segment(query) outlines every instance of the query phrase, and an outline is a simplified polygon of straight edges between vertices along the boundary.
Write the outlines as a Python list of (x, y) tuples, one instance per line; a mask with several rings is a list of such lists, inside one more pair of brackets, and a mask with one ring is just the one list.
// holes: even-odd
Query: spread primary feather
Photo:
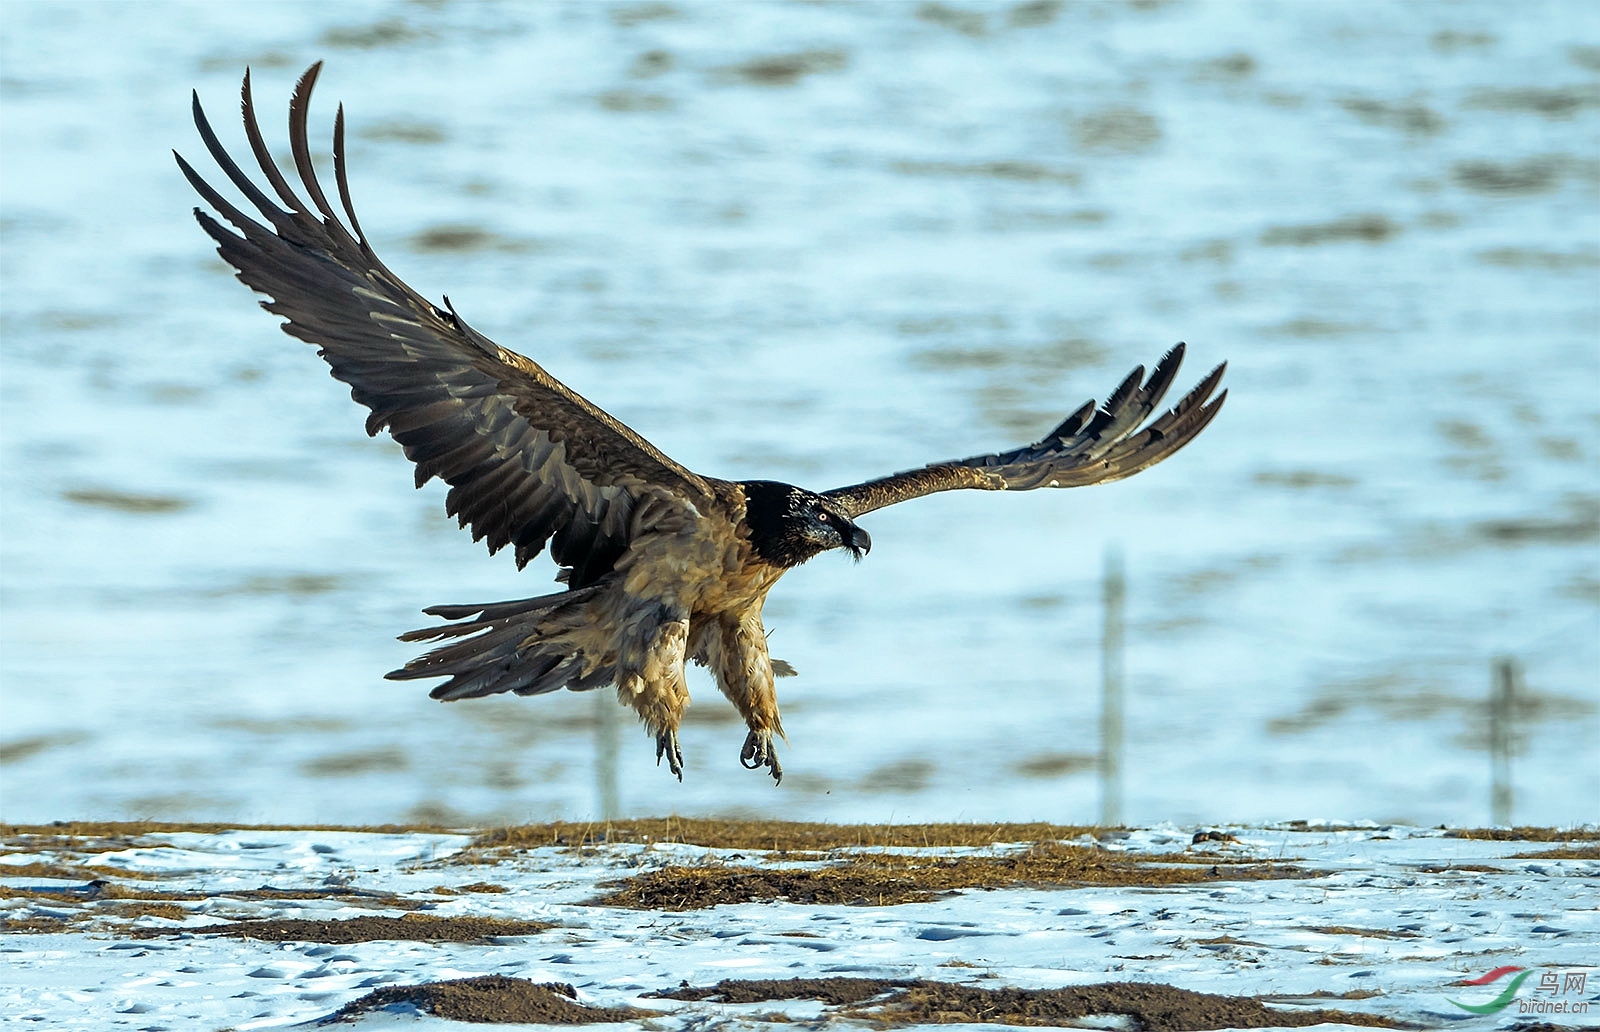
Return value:
[(453, 700), (506, 692), (528, 695), (614, 686), (620, 701), (638, 714), (674, 774), (683, 776), (677, 731), (689, 699), (683, 671), (689, 659), (707, 666), (749, 727), (740, 762), (782, 779), (773, 738), (783, 736), (773, 674), (794, 672), (768, 655), (760, 609), (783, 572), (833, 548), (862, 556), (871, 544), (855, 518), (910, 498), (952, 489), (1015, 490), (1097, 484), (1130, 476), (1181, 449), (1214, 418), (1225, 398), (1219, 365), (1168, 412), (1147, 423), (1175, 377), (1185, 346), (1170, 349), (1148, 376), (1137, 367), (1100, 406), (1088, 402), (1035, 445), (942, 463), (820, 493), (772, 481), (726, 481), (694, 474), (523, 356), (497, 345), (469, 326), (446, 300), (438, 307), (408, 287), (377, 258), (360, 227), (349, 193), (342, 105), (334, 121), (333, 160), (342, 216), (331, 207), (312, 165), (306, 118), (320, 62), (299, 79), (290, 104), (290, 143), (303, 198), (274, 163), (256, 120), (248, 71), (242, 86), (243, 122), (251, 151), (276, 201), (239, 167), (220, 144), (195, 95), (192, 112), (202, 140), (218, 167), (257, 211), (255, 218), (233, 206), (177, 154), (182, 173), (224, 222), (197, 208), (196, 218), (243, 282), (262, 294), (287, 333), (317, 347), (333, 373), (369, 411), (367, 433), (389, 432), (416, 467), (417, 487), (437, 476), (449, 485), (445, 509), (493, 552), (511, 546), (519, 569), (549, 547), (566, 590), (535, 598), (477, 605), (436, 606), (425, 612), (450, 622), (402, 634), (402, 640), (441, 643), (388, 677), (399, 679), (443, 678), (432, 697)]

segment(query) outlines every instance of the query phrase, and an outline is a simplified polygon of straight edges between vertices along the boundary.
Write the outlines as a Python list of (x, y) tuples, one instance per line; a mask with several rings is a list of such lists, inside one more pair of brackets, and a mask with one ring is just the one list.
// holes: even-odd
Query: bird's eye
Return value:
[(830, 514), (826, 512), (820, 512), (818, 518), (821, 523), (827, 523), (831, 522)]

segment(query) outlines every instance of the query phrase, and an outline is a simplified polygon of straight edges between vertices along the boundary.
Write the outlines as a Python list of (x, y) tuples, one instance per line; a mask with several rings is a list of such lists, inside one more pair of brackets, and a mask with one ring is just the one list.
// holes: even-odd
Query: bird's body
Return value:
[(427, 611), (458, 622), (407, 633), (404, 640), (465, 639), (439, 648), (389, 676), (399, 679), (450, 676), (432, 695), (450, 701), (506, 691), (535, 695), (565, 686), (580, 690), (612, 684), (656, 737), (659, 752), (676, 772), (682, 770), (675, 734), (690, 699), (684, 675), (688, 659), (707, 667), (750, 728), (742, 760), (782, 773), (772, 749), (774, 735), (783, 735), (760, 610), (766, 596), (788, 567), (764, 559), (750, 531), (747, 485), (714, 480), (715, 509), (684, 511), (646, 505), (630, 546), (607, 573), (588, 585), (537, 598), (480, 606), (443, 606)]
[(451, 621), (401, 636), (442, 642), (390, 678), (447, 678), (431, 694), (443, 700), (613, 686), (655, 738), (658, 755), (682, 778), (677, 730), (688, 702), (685, 662), (706, 665), (749, 727), (740, 762), (782, 777), (773, 738), (782, 736), (773, 672), (793, 672), (769, 657), (761, 614), (763, 600), (786, 571), (827, 550), (845, 549), (859, 559), (871, 545), (855, 518), (889, 504), (949, 489), (1018, 490), (1097, 483), (1126, 477), (1174, 453), (1209, 423), (1222, 403), (1219, 366), (1172, 409), (1146, 424), (1175, 375), (1184, 347), (1169, 351), (1148, 376), (1137, 368), (1099, 408), (1089, 402), (1036, 444), (1008, 452), (938, 464), (819, 494), (776, 481), (723, 481), (693, 473), (521, 355), (500, 347), (467, 325), (448, 303), (436, 307), (399, 280), (371, 251), (351, 205), (344, 155), (342, 107), (335, 123), (334, 164), (343, 220), (328, 201), (313, 170), (305, 123), (318, 65), (300, 79), (290, 109), (290, 141), (306, 204), (274, 164), (255, 120), (248, 73), (243, 86), (244, 123), (252, 152), (276, 198), (263, 191), (227, 156), (194, 98), (195, 121), (211, 155), (269, 225), (232, 206), (179, 157), (185, 177), (237, 233), (196, 208), (196, 217), (243, 282), (271, 298), (262, 306), (285, 318), (284, 331), (314, 345), (355, 399), (369, 408), (368, 434), (387, 429), (415, 465), (418, 488), (436, 475), (451, 485), (445, 508), (494, 551), (513, 546), (519, 569), (548, 546), (567, 588), (552, 595), (490, 604), (433, 607), (426, 612)]

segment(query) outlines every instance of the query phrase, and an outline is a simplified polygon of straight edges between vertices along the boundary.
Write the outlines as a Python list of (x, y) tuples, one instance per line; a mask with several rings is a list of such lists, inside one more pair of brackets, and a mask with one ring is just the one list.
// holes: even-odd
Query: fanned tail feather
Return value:
[(565, 687), (581, 691), (600, 687), (612, 681), (615, 670), (605, 664), (584, 672), (588, 663), (582, 652), (576, 652), (558, 636), (572, 621), (562, 619), (592, 600), (601, 590), (597, 586), (533, 598), (484, 604), (441, 605), (428, 608), (425, 613), (455, 622), (409, 631), (399, 637), (403, 641), (450, 641), (384, 676), (395, 681), (447, 676), (449, 680), (431, 690), (430, 697), (446, 701), (510, 692), (522, 695), (542, 694)]

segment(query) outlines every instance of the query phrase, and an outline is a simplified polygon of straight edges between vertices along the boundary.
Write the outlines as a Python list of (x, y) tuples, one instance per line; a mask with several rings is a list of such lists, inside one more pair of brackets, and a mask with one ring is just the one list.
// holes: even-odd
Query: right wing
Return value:
[(335, 122), (333, 149), (335, 178), (348, 229), (326, 198), (313, 169), (306, 128), (307, 109), (320, 61), (297, 84), (290, 107), (290, 140), (297, 173), (314, 210), (297, 195), (272, 159), (255, 117), (248, 71), (242, 86), (243, 119), (251, 150), (282, 207), (242, 172), (219, 142), (194, 95), (193, 116), (214, 161), (271, 226), (264, 226), (227, 201), (175, 153), (188, 182), (239, 232), (234, 233), (197, 208), (194, 215), (243, 282), (272, 299), (261, 306), (285, 318), (284, 331), (319, 348), (334, 377), (350, 385), (353, 398), (371, 410), (366, 427), (370, 436), (385, 428), (415, 464), (418, 488), (435, 475), (451, 485), (445, 508), (494, 552), (513, 544), (519, 569), (549, 544), (571, 587), (582, 587), (610, 570), (637, 528), (636, 511), (646, 507), (661, 518), (692, 520), (718, 506), (709, 482), (674, 462), (621, 422), (566, 387), (530, 359), (497, 345), (468, 326), (445, 299), (443, 310), (427, 301), (388, 270), (372, 251), (355, 216), (347, 185), (342, 104)]
[(823, 493), (826, 498), (852, 519), (880, 508), (939, 491), (967, 488), (989, 490), (1030, 490), (1041, 487), (1075, 487), (1123, 479), (1170, 456), (1199, 434), (1217, 414), (1226, 397), (1226, 390), (1211, 398), (1225, 370), (1225, 363), (1215, 369), (1170, 410), (1141, 429), (1141, 424), (1155, 409), (1170, 386), (1186, 348), (1180, 343), (1166, 353), (1145, 381), (1143, 365), (1135, 368), (1098, 410), (1093, 400), (1083, 405), (1041, 441), (1016, 450), (935, 464)]

